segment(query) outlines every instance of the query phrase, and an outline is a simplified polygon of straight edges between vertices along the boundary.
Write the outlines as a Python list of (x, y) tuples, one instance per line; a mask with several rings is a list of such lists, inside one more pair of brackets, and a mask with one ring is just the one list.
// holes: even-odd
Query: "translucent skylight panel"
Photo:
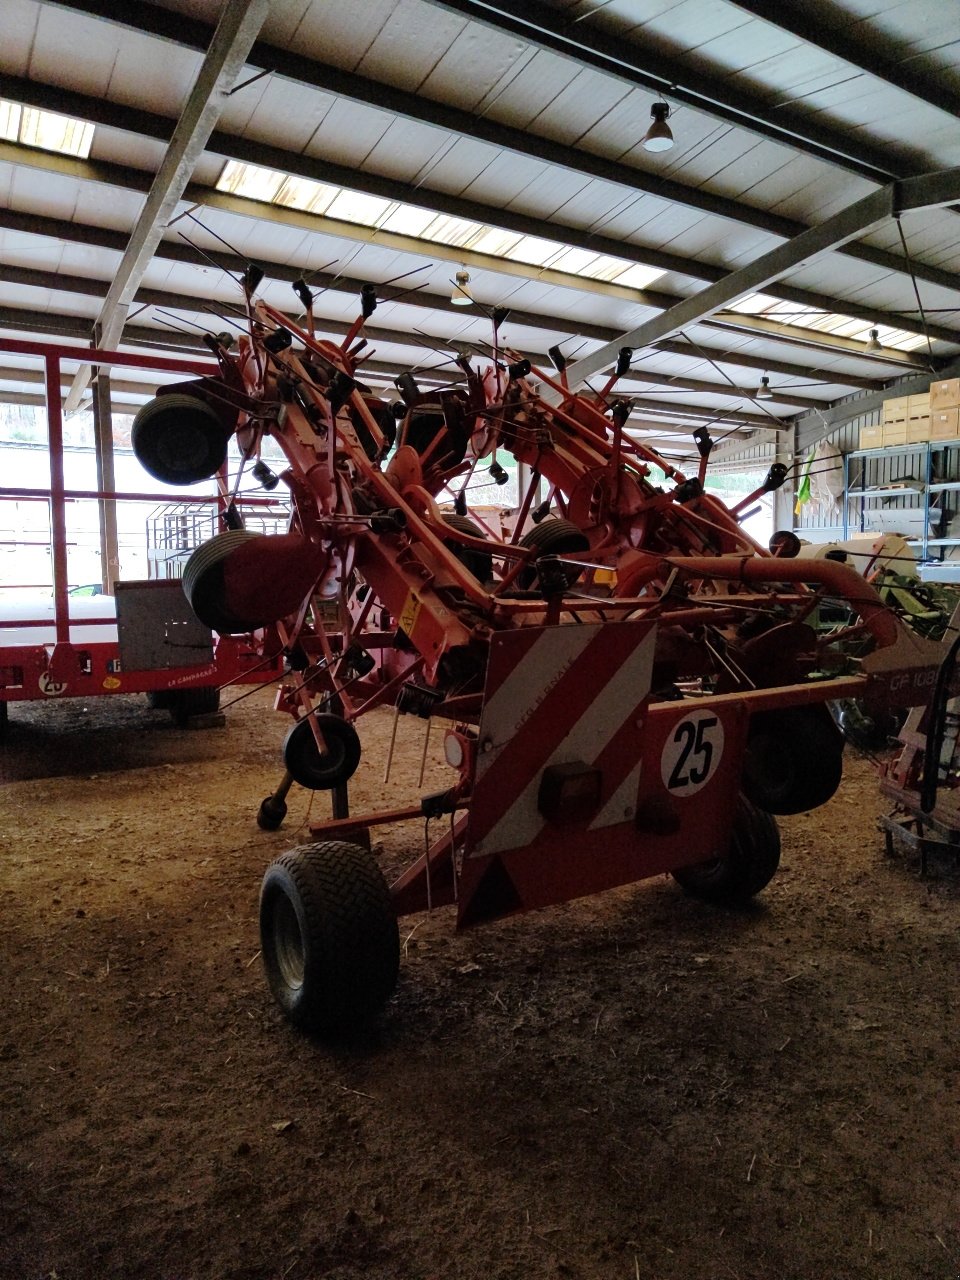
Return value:
[[(593, 276), (593, 272), (589, 270), (592, 264), (598, 264), (604, 261), (610, 261), (593, 252), (577, 248), (572, 247), (563, 249), (555, 256), (545, 264), (551, 269), (571, 274), (585, 274)], [(622, 261), (617, 263), (617, 270), (622, 270), (624, 265)]]
[(452, 215), (441, 214), (413, 205), (389, 200), (247, 164), (229, 160), (222, 171), (216, 188), (242, 196), (295, 208), (410, 237), (561, 272), (568, 275), (615, 282), (629, 288), (644, 288), (661, 274), (659, 270), (540, 237), (524, 235)]
[(448, 215), (435, 215), (422, 234), (423, 238), (454, 246), (465, 247), (469, 241), (485, 229), (483, 225), (466, 219)]
[(287, 175), (279, 171), (229, 160), (216, 184), (218, 189), (243, 197), (268, 202), (274, 201), (287, 179)]
[(591, 278), (611, 282), (619, 280), (628, 264), (624, 260), (615, 258), (606, 255), (602, 255), (582, 272)]
[(337, 187), (302, 178), (288, 176), (273, 198), (275, 203), (314, 213), (319, 215), (325, 213), (341, 189)]
[(556, 241), (525, 235), (520, 240), (505, 256), (512, 260), (543, 267), (556, 253), (565, 247)]
[(754, 293), (730, 305), (729, 310), (747, 314), (758, 314), (778, 305), (777, 300), (767, 295), (760, 293)]
[(64, 154), (85, 158), (89, 155), (94, 133), (94, 125), (66, 115), (24, 106), (8, 100), (0, 99), (0, 137), (27, 145)]
[(94, 133), (93, 124), (57, 113), (25, 107), (22, 113), (20, 129), (20, 141), (25, 144), (60, 153), (85, 158), (89, 155)]
[(644, 289), (662, 274), (661, 270), (639, 264), (633, 264), (615, 278), (615, 283), (628, 287), (638, 289)]
[(0, 99), (0, 137), (12, 141), (18, 141), (22, 111), (21, 105), (8, 101)]
[(522, 236), (518, 234), (491, 227), (485, 227), (464, 246), (475, 252), (487, 254), (494, 256), (509, 256), (510, 252), (519, 242)]
[(427, 228), (434, 220), (436, 215), (432, 212), (415, 206), (400, 203), (392, 211), (388, 212), (379, 225), (384, 229), (399, 234), (418, 238), (423, 236)]
[(379, 219), (383, 218), (390, 210), (392, 201), (362, 193), (342, 189), (326, 209), (326, 216), (370, 227), (376, 226)]
[(812, 327), (841, 336), (867, 339), (871, 325), (863, 321), (834, 314), (820, 317), (810, 325)]
[(786, 302), (758, 292), (730, 305), (729, 310), (747, 314), (751, 314), (789, 325), (867, 342), (871, 329), (878, 328), (878, 338), (882, 345), (901, 351), (910, 351), (926, 344), (923, 335), (915, 335), (891, 326), (880, 326), (839, 313), (829, 313), (803, 304)]

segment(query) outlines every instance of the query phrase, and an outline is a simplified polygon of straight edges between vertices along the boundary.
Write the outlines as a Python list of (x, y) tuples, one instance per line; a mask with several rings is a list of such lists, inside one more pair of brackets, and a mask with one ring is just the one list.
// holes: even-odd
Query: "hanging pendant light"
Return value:
[(651, 108), (651, 123), (642, 141), (642, 145), (645, 150), (652, 152), (661, 152), (671, 149), (674, 144), (674, 138), (667, 121), (670, 115), (670, 108), (667, 103), (660, 101), (653, 104)]
[(866, 343), (865, 351), (872, 352), (879, 352), (883, 350), (882, 344), (879, 339), (879, 332), (877, 328), (872, 328), (869, 332), (869, 337)]
[(469, 291), (470, 274), (463, 268), (456, 273), (455, 283), (452, 288), (450, 301), (453, 305), (462, 306), (468, 306), (474, 303)]
[(771, 390), (769, 378), (767, 375), (763, 375), (760, 380), (760, 385), (754, 397), (758, 400), (768, 400), (773, 398), (773, 394)]

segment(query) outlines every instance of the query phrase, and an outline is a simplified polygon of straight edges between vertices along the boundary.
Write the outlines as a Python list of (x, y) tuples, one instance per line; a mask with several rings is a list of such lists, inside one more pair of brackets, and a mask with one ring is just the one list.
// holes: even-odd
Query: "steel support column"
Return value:
[[(116, 489), (115, 477), (112, 409), (110, 376), (107, 369), (101, 366), (96, 369), (93, 380), (93, 416), (98, 490), (112, 494)], [(104, 592), (111, 595), (120, 571), (116, 500), (107, 498), (99, 500), (99, 517), (101, 564), (101, 581)]]
[[(167, 152), (152, 184), (94, 328), (94, 345), (110, 349), (117, 346), (129, 308), (167, 223), (189, 182), (223, 109), (228, 94), (247, 59), (270, 8), (270, 0), (227, 0), (202, 66), (173, 133)], [(76, 377), (65, 402), (66, 410), (75, 409), (90, 378), (90, 367), (84, 365)]]

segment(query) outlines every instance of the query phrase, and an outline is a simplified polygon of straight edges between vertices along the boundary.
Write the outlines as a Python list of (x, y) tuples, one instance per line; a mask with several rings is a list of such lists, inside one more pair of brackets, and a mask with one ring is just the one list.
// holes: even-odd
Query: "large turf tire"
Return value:
[(386, 881), (371, 854), (357, 845), (332, 841), (294, 849), (279, 856), (266, 872), (260, 896), (260, 924), (262, 955), (269, 988), (289, 1021), (303, 1028), (323, 1032), (347, 1032), (358, 1028), (378, 1014), (395, 990), (399, 966), (399, 939), (397, 923)]
[(241, 545), (261, 535), (243, 530), (233, 530), (217, 535), (196, 549), (190, 556), (184, 568), (182, 583), (184, 592), (195, 614), (207, 626), (222, 635), (250, 632), (263, 624), (261, 620), (236, 617), (227, 607), (224, 597), (223, 563)]
[(781, 848), (777, 824), (770, 814), (757, 808), (741, 795), (738, 799), (730, 848), (727, 853), (710, 861), (674, 871), (672, 876), (687, 894), (714, 903), (728, 905), (743, 905), (769, 884), (779, 865)]
[[(482, 583), (489, 581), (492, 576), (492, 554), (466, 547), (451, 539), (444, 543), (462, 564)], [(443, 515), (443, 522), (451, 528), (469, 536), (480, 539), (485, 537), (483, 530), (473, 521), (467, 517), (453, 513)]]
[(167, 699), (163, 705), (168, 709), (173, 720), (180, 725), (185, 724), (190, 717), (213, 714), (220, 708), (220, 689), (214, 685), (166, 691)]
[[(520, 540), (520, 547), (536, 549), (538, 559), (542, 556), (561, 556), (589, 550), (589, 540), (580, 528), (570, 521), (559, 518), (548, 518), (531, 528)], [(518, 586), (526, 589), (534, 586), (537, 578), (536, 564), (525, 566), (518, 576)], [(584, 571), (576, 565), (563, 565), (563, 574), (568, 586), (572, 586)]]
[(773, 814), (788, 815), (813, 809), (827, 802), (836, 792), (842, 777), (843, 736), (824, 705), (814, 705), (760, 713), (752, 717), (744, 759), (741, 787), (746, 797), (761, 809)]
[(328, 750), (320, 752), (309, 718), (302, 718), (288, 730), (282, 749), (284, 765), (296, 782), (307, 789), (316, 790), (333, 789), (347, 782), (357, 769), (361, 756), (361, 744), (356, 730), (352, 724), (339, 716), (327, 713), (320, 713), (314, 717)]
[(171, 393), (156, 397), (141, 408), (135, 417), (131, 433), (131, 443), (136, 457), (147, 472), (162, 482), (173, 485), (196, 484), (216, 474), (226, 460), (227, 444), (230, 434), (217, 414), (204, 400), (189, 394)]

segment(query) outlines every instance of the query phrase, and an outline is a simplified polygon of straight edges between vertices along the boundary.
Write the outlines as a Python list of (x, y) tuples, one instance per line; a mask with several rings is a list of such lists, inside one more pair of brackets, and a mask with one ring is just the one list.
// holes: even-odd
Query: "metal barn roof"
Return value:
[[(0, 338), (45, 334), (82, 345), (114, 321), (121, 349), (196, 350), (203, 331), (237, 323), (237, 271), (251, 258), (265, 269), (264, 295), (277, 306), (297, 310), (290, 282), (305, 275), (316, 291), (321, 328), (345, 333), (366, 280), (385, 286), (367, 333), (376, 352), (368, 371), (371, 384), (385, 386), (411, 365), (440, 382), (454, 377), (450, 342), (486, 343), (492, 306), (510, 308), (501, 339), (544, 364), (557, 343), (574, 365), (777, 249), (891, 183), (960, 166), (960, 54), (955, 7), (936, 0), (712, 0), (539, 0), (516, 7), (505, 0), (179, 0), (118, 6), (106, 0), (6, 0), (0, 49)], [(638, 349), (621, 390), (635, 399), (634, 428), (683, 448), (695, 426), (718, 419), (736, 435), (768, 439), (792, 416), (913, 373), (930, 375), (960, 357), (960, 225), (948, 174), (927, 203), (881, 219), (834, 249), (784, 264), (764, 287), (703, 310), (694, 305), (683, 328)], [(0, 355), (0, 396), (27, 402), (40, 393), (14, 358)], [(641, 143), (655, 102), (668, 103), (673, 148), (648, 152)], [(453, 306), (450, 286), (458, 270), (469, 271), (473, 307)], [(133, 406), (149, 395), (149, 379), (129, 377), (121, 399)], [(773, 398), (755, 399), (761, 375), (769, 378)], [(93, 127), (72, 134), (56, 116)], [(880, 351), (867, 348), (871, 328), (879, 331)]]

